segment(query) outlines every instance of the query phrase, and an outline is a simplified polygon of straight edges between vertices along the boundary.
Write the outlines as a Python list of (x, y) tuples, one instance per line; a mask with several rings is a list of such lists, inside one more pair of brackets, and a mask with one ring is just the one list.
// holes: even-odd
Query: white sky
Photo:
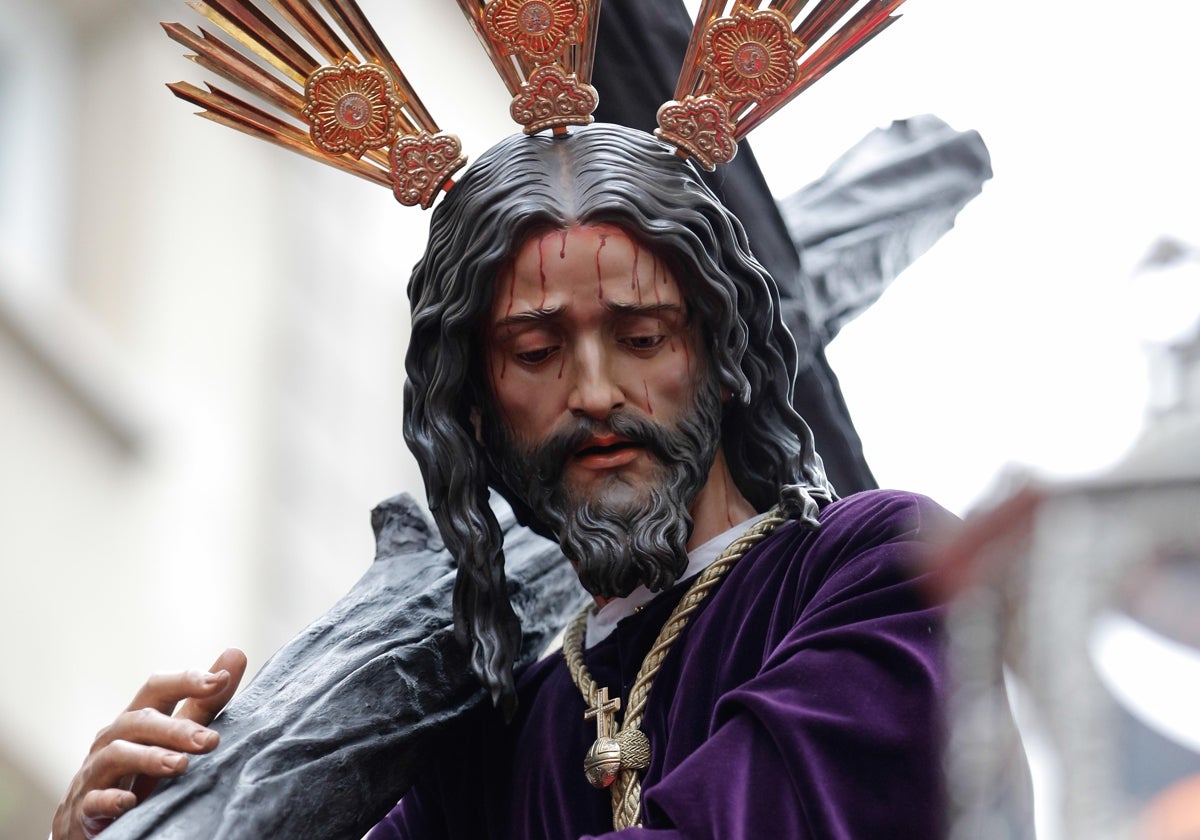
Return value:
[(1102, 469), (1120, 456), (1142, 427), (1147, 390), (1143, 352), (1130, 324), (1133, 269), (1155, 240), (1164, 233), (1200, 245), (1200, 165), (1197, 161), (1196, 86), (1200, 78), (1200, 4), (1187, 0), (1136, 3), (1024, 0), (997, 5), (943, 0), (909, 0), (899, 21), (750, 137), (778, 195), (788, 194), (819, 175), (834, 158), (874, 126), (918, 113), (934, 113), (958, 129), (979, 129), (992, 154), (995, 177), (960, 217), (958, 227), (899, 279), (878, 304), (837, 338), (829, 351), (879, 483), (925, 492), (961, 513), (1012, 463), (1049, 477), (1078, 476)]

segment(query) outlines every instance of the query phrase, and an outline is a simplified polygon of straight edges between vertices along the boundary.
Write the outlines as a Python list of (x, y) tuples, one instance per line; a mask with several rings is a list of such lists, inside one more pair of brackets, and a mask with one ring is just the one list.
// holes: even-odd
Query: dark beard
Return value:
[[(716, 379), (711, 374), (698, 389), (690, 409), (674, 429), (622, 412), (615, 412), (605, 422), (579, 417), (536, 446), (516, 441), (504, 422), (489, 408), (484, 412), (483, 437), (488, 455), (503, 481), (557, 537), (564, 554), (576, 564), (580, 581), (589, 593), (607, 598), (626, 596), (642, 583), (655, 592), (672, 586), (687, 567), (686, 545), (694, 527), (689, 509), (706, 482), (718, 449), (722, 408)], [(647, 491), (632, 493), (624, 478), (616, 473), (605, 478), (592, 498), (575, 498), (561, 478), (569, 458), (593, 436), (609, 433), (622, 436), (644, 447), (656, 460), (658, 474)]]

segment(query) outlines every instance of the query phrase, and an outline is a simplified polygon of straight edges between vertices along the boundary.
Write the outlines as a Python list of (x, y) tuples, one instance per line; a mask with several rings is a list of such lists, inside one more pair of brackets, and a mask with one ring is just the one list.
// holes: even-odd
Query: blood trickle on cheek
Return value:
[(654, 411), (649, 395), (647, 382), (643, 379), (644, 398), (648, 414), (653, 415)]
[[(507, 282), (508, 286), (508, 301), (505, 318), (511, 315), (514, 306), (515, 298), (515, 270), (511, 265), (502, 273), (500, 278), (501, 288), (503, 288), (503, 284)], [(505, 375), (507, 367), (507, 351), (504, 350), (500, 352), (501, 364), (498, 378), (503, 379)], [(491, 360), (491, 373), (493, 378), (497, 378), (494, 354)]]
[(565, 255), (568, 236), (568, 231), (564, 229), (560, 233), (561, 243), (559, 256), (560, 260), (565, 259)]
[(493, 381), (504, 379), (507, 365), (507, 352), (500, 352), (500, 357), (499, 374), (497, 371), (496, 353), (491, 351), (488, 355), (488, 365), (490, 375)]

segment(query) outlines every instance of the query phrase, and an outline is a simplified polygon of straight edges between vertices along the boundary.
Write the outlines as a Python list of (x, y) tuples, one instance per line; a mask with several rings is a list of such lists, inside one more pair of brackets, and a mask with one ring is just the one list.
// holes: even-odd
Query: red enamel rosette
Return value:
[(301, 113), (310, 124), (310, 137), (317, 148), (331, 155), (347, 154), (359, 159), (369, 149), (378, 149), (388, 146), (398, 134), (397, 125), (402, 102), (395, 94), (391, 78), (385, 69), (376, 65), (358, 65), (346, 58), (339, 65), (323, 67), (307, 78), (305, 93), (305, 106)]
[(539, 65), (557, 60), (567, 44), (575, 41), (585, 13), (583, 0), (495, 0), (484, 7), (484, 24), (487, 32), (494, 42), (503, 46), (510, 52)]
[(805, 46), (794, 36), (787, 18), (774, 9), (751, 11), (744, 7), (737, 7), (732, 18), (718, 20), (706, 30), (703, 68), (711, 77), (713, 90), (726, 100), (733, 101), (748, 99), (757, 102), (780, 93), (796, 80), (798, 73), (797, 60)]

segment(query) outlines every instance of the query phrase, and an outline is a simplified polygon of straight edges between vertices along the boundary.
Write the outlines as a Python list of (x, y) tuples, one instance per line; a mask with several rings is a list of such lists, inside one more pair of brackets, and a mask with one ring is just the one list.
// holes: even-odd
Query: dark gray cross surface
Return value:
[[(155, 794), (104, 831), (104, 840), (222, 840), (274, 838), (358, 840), (391, 809), (411, 783), (432, 735), (466, 709), (486, 699), (454, 634), (450, 606), (455, 573), (451, 559), (413, 499), (403, 494), (384, 502), (371, 514), (378, 544), (375, 560), (359, 582), (334, 607), (276, 653), (212, 726), (221, 733), (221, 744), (211, 755), (193, 756), (185, 776), (164, 782)], [(537, 657), (586, 598), (572, 569), (555, 545), (516, 525), (511, 514), (502, 518), (511, 598), (523, 626), (522, 663)]]

